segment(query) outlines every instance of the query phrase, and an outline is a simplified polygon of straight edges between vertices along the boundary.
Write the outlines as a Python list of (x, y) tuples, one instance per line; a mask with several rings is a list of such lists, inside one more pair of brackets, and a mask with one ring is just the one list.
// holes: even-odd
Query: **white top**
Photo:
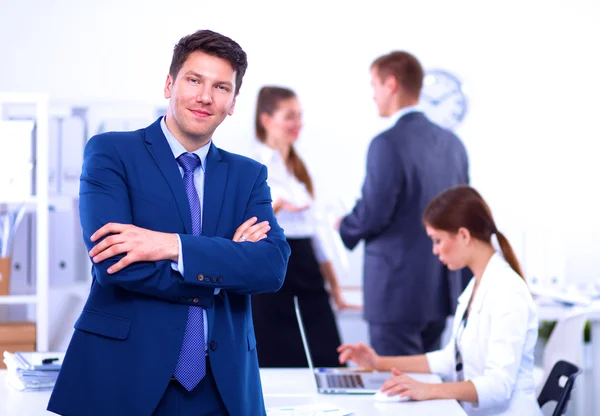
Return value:
[(323, 221), (322, 216), (317, 212), (314, 202), (305, 185), (301, 182), (288, 170), (280, 152), (258, 141), (250, 156), (268, 168), (268, 177), (267, 182), (270, 188), (273, 202), (281, 198), (297, 206), (309, 206), (308, 209), (298, 212), (292, 212), (282, 209), (276, 214), (277, 221), (284, 231), (287, 238), (311, 238), (314, 251), (318, 262), (322, 263), (331, 259), (324, 247), (323, 241), (318, 232), (318, 224)]
[[(527, 285), (521, 277), (513, 271), (504, 259), (497, 252), (491, 258), (483, 274), (480, 285), (474, 297), (466, 326), (458, 342), (463, 360), (464, 380), (470, 380), (475, 386), (479, 401), (476, 403), (464, 402), (463, 407), (468, 415), (517, 415), (521, 416), (542, 415), (537, 402), (533, 378), (534, 350), (538, 333), (538, 319), (535, 305)], [(457, 331), (472, 294), (475, 281), (474, 277), (459, 298), (455, 316), (452, 337), (444, 349), (426, 354), (431, 371), (440, 375), (446, 381), (456, 381), (455, 344)]]

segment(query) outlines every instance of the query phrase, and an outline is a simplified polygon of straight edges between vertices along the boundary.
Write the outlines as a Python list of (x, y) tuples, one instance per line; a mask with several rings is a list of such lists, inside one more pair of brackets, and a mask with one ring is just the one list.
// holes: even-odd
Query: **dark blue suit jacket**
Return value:
[[(109, 415), (150, 415), (163, 395), (178, 360), (188, 313), (188, 305), (200, 305), (206, 307), (209, 325), (209, 358), (219, 391), (231, 415), (260, 415), (265, 413), (260, 380), (249, 294), (276, 291), (282, 286), (290, 250), (273, 213), (266, 168), (253, 160), (223, 151), (211, 145), (206, 162), (202, 236), (192, 236), (191, 215), (183, 182), (177, 163), (157, 121), (147, 128), (133, 132), (101, 134), (92, 138), (86, 146), (80, 189), (80, 213), (84, 239), (88, 249), (92, 249), (91, 234), (108, 222), (128, 223), (156, 231), (180, 234), (184, 261), (184, 276), (173, 270), (170, 261), (134, 263), (112, 276), (107, 273), (108, 268), (122, 257), (118, 256), (92, 266), (93, 281), (88, 300), (78, 321), (48, 407), (51, 411), (66, 415), (104, 416)], [(237, 227), (252, 216), (270, 221), (271, 229), (267, 238), (256, 243), (235, 243), (231, 239)], [(221, 288), (220, 294), (213, 296), (214, 288)]]
[(352, 212), (344, 218), (340, 225), (341, 238), (348, 248), (353, 249), (361, 239), (365, 241), (364, 269), (364, 307), (365, 319), (371, 323), (425, 322), (442, 320), (451, 313), (462, 288), (460, 273), (453, 277), (432, 253), (432, 243), (426, 234), (421, 218), (424, 208), (432, 198), (442, 191), (455, 185), (468, 183), (468, 159), (464, 145), (454, 134), (432, 123), (420, 112), (412, 112), (401, 117), (393, 127), (374, 138), (369, 147), (366, 176), (362, 191), (362, 197), (356, 204)]

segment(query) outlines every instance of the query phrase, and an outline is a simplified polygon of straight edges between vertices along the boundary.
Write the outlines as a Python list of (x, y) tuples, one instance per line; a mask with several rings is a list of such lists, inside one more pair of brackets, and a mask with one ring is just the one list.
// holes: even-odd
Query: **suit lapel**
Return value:
[(211, 237), (215, 235), (216, 229), (218, 222), (226, 186), (228, 165), (227, 162), (223, 161), (219, 150), (214, 144), (211, 144), (206, 161), (204, 185), (203, 212), (203, 216), (202, 235)]
[(160, 126), (160, 118), (145, 130), (145, 145), (151, 155), (158, 166), (170, 187), (182, 220), (185, 230), (187, 234), (192, 234), (192, 228), (191, 215), (187, 196), (177, 162)]

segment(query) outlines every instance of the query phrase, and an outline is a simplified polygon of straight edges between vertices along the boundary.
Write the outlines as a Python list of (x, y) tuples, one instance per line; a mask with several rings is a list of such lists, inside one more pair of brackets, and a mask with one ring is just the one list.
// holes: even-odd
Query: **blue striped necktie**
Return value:
[[(206, 361), (203, 310), (200, 306), (189, 306), (188, 318), (180, 354), (174, 374), (175, 378), (189, 391), (193, 390), (206, 374)], [(184, 171), (183, 179), (189, 203), (192, 222), (192, 229), (193, 235), (200, 235), (201, 231), (201, 207), (199, 197), (194, 184), (194, 170), (201, 166), (201, 161), (197, 155), (193, 153), (184, 153), (177, 158), (177, 161)]]

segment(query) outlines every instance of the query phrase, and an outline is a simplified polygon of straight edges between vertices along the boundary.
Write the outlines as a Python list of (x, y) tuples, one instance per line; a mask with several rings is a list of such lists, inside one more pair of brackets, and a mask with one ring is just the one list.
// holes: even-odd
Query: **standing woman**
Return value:
[[(533, 378), (534, 348), (537, 339), (538, 321), (535, 305), (520, 268), (519, 263), (508, 241), (497, 228), (489, 208), (478, 192), (467, 186), (458, 186), (443, 192), (434, 198), (425, 209), (423, 219), (426, 230), (433, 242), (433, 253), (453, 271), (467, 266), (474, 276), (458, 300), (451, 341), (442, 349), (422, 355), (379, 357), (372, 348), (362, 344), (340, 346), (340, 362), (351, 360), (364, 367), (393, 371), (395, 376), (387, 380), (380, 389), (390, 395), (401, 395), (415, 400), (452, 399), (460, 400), (467, 415), (497, 416), (501, 415), (542, 416), (536, 398)], [(421, 383), (403, 373), (438, 373), (447, 382), (439, 384)], [(495, 234), (502, 253), (496, 252), (491, 242)]]
[[(268, 183), (271, 189), (273, 208), (279, 223), (284, 230), (291, 252), (284, 284), (277, 293), (252, 295), (252, 306), (259, 362), (260, 367), (304, 367), (308, 365), (294, 311), (293, 297), (298, 296), (309, 346), (315, 366), (324, 367), (339, 366), (336, 349), (341, 342), (330, 301), (330, 297), (339, 309), (345, 309), (345, 305), (332, 264), (329, 260), (317, 233), (317, 220), (313, 206), (314, 198), (313, 182), (305, 165), (296, 152), (293, 145), (296, 141), (302, 127), (302, 114), (300, 104), (295, 93), (290, 89), (265, 85), (260, 91), (257, 100), (255, 125), (258, 142), (253, 157), (268, 167)], [(329, 286), (329, 294), (324, 285)]]

